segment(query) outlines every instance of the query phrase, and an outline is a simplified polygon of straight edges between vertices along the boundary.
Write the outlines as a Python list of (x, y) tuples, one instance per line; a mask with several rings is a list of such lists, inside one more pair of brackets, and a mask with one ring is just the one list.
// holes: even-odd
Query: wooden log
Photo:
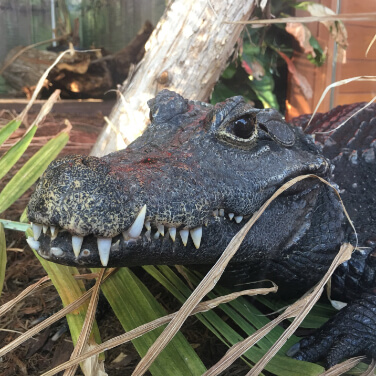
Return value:
[(49, 77), (53, 90), (58, 89), (62, 90), (62, 95), (71, 98), (103, 98), (108, 90), (115, 89), (117, 84), (120, 84), (127, 78), (131, 64), (136, 64), (142, 59), (144, 52), (144, 46), (153, 31), (153, 26), (148, 20), (130, 43), (124, 48), (117, 52), (91, 61), (84, 75), (77, 72), (73, 72), (66, 69), (64, 71), (58, 70), (54, 70)]
[[(77, 53), (72, 56), (68, 54), (53, 68), (48, 77), (48, 89), (52, 92), (58, 89), (62, 91), (62, 97), (69, 98), (102, 98), (108, 90), (116, 88), (116, 84), (121, 84), (128, 75), (130, 66), (139, 62), (144, 55), (144, 46), (153, 31), (153, 25), (147, 21), (132, 41), (124, 49), (104, 57), (98, 50), (99, 56), (95, 52)], [(3, 75), (9, 85), (19, 91), (32, 92), (41, 75), (58, 57), (58, 53), (51, 51), (43, 51), (33, 48), (26, 50), (4, 70)], [(11, 50), (7, 55), (5, 63), (11, 60), (23, 47), (19, 46)]]
[(248, 20), (255, 6), (254, 0), (225, 1), (191, 0), (175, 0), (169, 4), (164, 14), (145, 47), (145, 55), (132, 77), (128, 79), (122, 90), (123, 98), (119, 98), (110, 116), (111, 124), (104, 127), (91, 153), (98, 156), (104, 155), (123, 147), (141, 134), (147, 123), (149, 110), (146, 102), (162, 89), (166, 88), (177, 91), (185, 97), (198, 100), (207, 100), (215, 84), (226, 65), (233, 51), (244, 25), (236, 24), (231, 22)]
[[(2, 74), (4, 78), (9, 84), (12, 87), (20, 91), (25, 87), (30, 87), (35, 86), (47, 68), (54, 62), (58, 55), (54, 52), (47, 51), (43, 51), (33, 48), (25, 50), (12, 64), (8, 66)], [(68, 64), (71, 70), (82, 73), (86, 72), (89, 66), (90, 58), (88, 55), (80, 54), (76, 54), (73, 56), (67, 53), (56, 67), (57, 70), (61, 69), (65, 69)], [(4, 64), (25, 47), (21, 46), (17, 46), (8, 53)]]

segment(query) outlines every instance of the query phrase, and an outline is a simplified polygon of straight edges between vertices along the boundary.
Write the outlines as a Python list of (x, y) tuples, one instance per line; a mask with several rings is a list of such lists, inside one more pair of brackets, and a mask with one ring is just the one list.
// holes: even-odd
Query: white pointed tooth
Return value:
[(164, 236), (164, 225), (162, 224), (158, 224), (157, 227), (159, 233), (163, 236)]
[(142, 231), (145, 219), (146, 211), (146, 205), (144, 205), (140, 211), (137, 217), (134, 222), (128, 230), (128, 235), (132, 238), (138, 238), (140, 235)]
[(151, 226), (149, 221), (146, 221), (148, 222), (144, 222), (146, 223), (144, 224), (146, 229), (148, 230), (146, 231), (151, 231)]
[(118, 239), (115, 243), (111, 244), (111, 247), (110, 252), (114, 251), (116, 251), (114, 252), (119, 251), (120, 247), (120, 239)]
[(50, 229), (52, 237), (54, 237), (55, 236), (56, 226), (52, 226), (51, 224)]
[(229, 213), (228, 215), (230, 220), (232, 220), (234, 217), (234, 213)]
[(234, 218), (236, 223), (240, 223), (243, 219), (243, 216), (235, 216), (235, 218)]
[(213, 216), (216, 217), (218, 216), (218, 210), (214, 210), (213, 212)]
[(174, 242), (175, 242), (176, 236), (176, 229), (175, 227), (171, 227), (170, 229), (169, 227), (169, 234), (171, 238), (173, 241)]
[(148, 240), (150, 243), (151, 239), (151, 230), (149, 230), (145, 232), (145, 236)]
[(219, 216), (224, 216), (224, 209), (219, 209)]
[(103, 266), (107, 266), (109, 258), (111, 246), (112, 238), (97, 238), (97, 242), (100, 259)]
[(47, 225), (43, 225), (43, 233), (46, 234), (48, 230), (48, 226)]
[(35, 240), (33, 237), (28, 237), (27, 240), (27, 242), (31, 248), (36, 249), (34, 250), (39, 251), (40, 247), (40, 242)]
[(51, 247), (50, 251), (51, 251), (52, 254), (58, 257), (62, 255), (64, 253), (62, 249), (58, 247)]
[(154, 235), (154, 237), (153, 235), (154, 239), (159, 239), (160, 235), (160, 232), (157, 231)]
[(38, 240), (40, 235), (42, 231), (43, 226), (41, 224), (33, 223), (32, 225), (32, 229), (34, 237), (34, 240)]
[(200, 246), (202, 235), (202, 228), (201, 226), (191, 230), (190, 229), (190, 233), (194, 244), (197, 250)]
[(78, 257), (80, 253), (82, 244), (83, 242), (83, 237), (81, 236), (72, 236), (72, 243), (73, 251), (76, 257)]
[(184, 229), (179, 231), (182, 241), (185, 247), (187, 244), (189, 234), (189, 230), (188, 229)]

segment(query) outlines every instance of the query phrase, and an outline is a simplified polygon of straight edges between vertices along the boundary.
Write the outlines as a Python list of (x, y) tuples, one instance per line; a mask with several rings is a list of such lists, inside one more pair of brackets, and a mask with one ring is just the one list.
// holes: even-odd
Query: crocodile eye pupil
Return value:
[(232, 122), (232, 126), (234, 135), (238, 137), (243, 139), (247, 139), (251, 137), (255, 130), (255, 116), (249, 115), (248, 116), (237, 119)]

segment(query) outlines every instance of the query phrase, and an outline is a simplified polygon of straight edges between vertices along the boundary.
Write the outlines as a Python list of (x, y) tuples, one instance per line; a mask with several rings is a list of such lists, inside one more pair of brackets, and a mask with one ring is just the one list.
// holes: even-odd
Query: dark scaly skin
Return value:
[[(375, 165), (370, 138), (376, 128), (370, 120), (376, 112), (375, 107), (368, 109), (364, 129), (354, 137), (354, 132), (344, 132), (350, 138), (341, 144), (334, 142), (340, 130), (328, 137), (321, 136), (322, 151), (298, 128), (286, 124), (275, 110), (256, 110), (237, 96), (215, 106), (186, 100), (174, 93), (164, 90), (149, 102), (152, 121), (145, 133), (125, 150), (100, 158), (79, 156), (67, 157), (52, 163), (41, 178), (28, 206), (29, 218), (32, 222), (60, 227), (57, 237), (51, 240), (49, 234), (40, 236), (40, 255), (54, 262), (80, 266), (101, 266), (97, 245), (97, 237), (112, 237), (112, 246), (108, 266), (127, 266), (151, 264), (183, 264), (188, 265), (213, 264), (242, 225), (227, 217), (230, 212), (248, 219), (283, 183), (301, 174), (314, 174), (336, 182), (343, 191), (345, 202), (359, 232), (360, 246), (369, 247), (354, 254), (354, 258), (340, 268), (333, 280), (335, 297), (348, 301), (357, 296), (360, 302), (349, 304), (333, 323), (327, 325), (320, 334), (334, 351), (322, 350), (323, 345), (302, 345), (296, 356), (301, 359), (316, 360), (334, 352), (329, 364), (337, 362), (343, 357), (360, 353), (375, 356), (376, 331), (375, 272), (375, 197), (371, 194), (376, 178)], [(234, 257), (226, 278), (241, 282), (266, 276), (277, 282), (283, 295), (299, 295), (319, 281), (328, 268), (343, 241), (352, 240), (349, 228), (343, 218), (342, 210), (333, 191), (314, 179), (308, 179), (291, 188), (275, 200), (248, 234)], [(153, 226), (151, 235), (144, 229), (139, 238), (124, 240), (121, 233), (129, 228), (146, 203), (146, 219)], [(174, 243), (168, 236), (167, 227), (186, 229), (202, 228), (202, 239), (198, 250), (190, 239), (185, 247), (178, 234)], [(372, 313), (370, 321), (362, 317), (347, 338), (333, 334), (336, 328), (351, 327), (350, 317), (365, 306)], [(73, 255), (71, 235), (85, 236), (79, 257)], [(166, 235), (155, 240), (154, 235), (158, 224), (164, 224)], [(370, 335), (359, 343), (357, 336), (367, 324)], [(331, 126), (324, 115), (317, 115), (316, 125)], [(237, 119), (251, 119), (239, 134)], [(352, 145), (359, 150), (357, 160), (348, 146)], [(224, 209), (225, 216), (212, 216), (217, 209)], [(366, 193), (365, 198), (353, 197), (360, 189)], [(355, 118), (346, 128), (354, 129)], [(353, 345), (350, 352), (346, 350), (349, 340)], [(360, 184), (353, 188), (354, 179)], [(359, 299), (360, 293), (369, 294)], [(299, 122), (304, 125), (304, 117)]]
[(294, 357), (299, 360), (303, 360), (315, 362), (321, 359), (325, 359), (325, 366), (329, 368), (335, 365), (345, 358), (349, 358), (356, 355), (366, 355), (375, 358), (376, 350), (376, 340), (375, 336), (376, 320), (376, 291), (374, 290), (369, 293), (363, 293), (360, 298), (352, 302), (351, 305), (339, 311), (337, 315), (332, 318), (311, 336), (303, 339), (300, 343), (300, 351)]
[[(376, 145), (376, 106), (372, 105), (360, 112), (342, 127), (330, 134), (317, 134), (316, 141), (321, 144), (324, 155), (331, 159), (333, 171), (331, 179), (339, 185), (341, 196), (357, 231), (358, 243), (361, 251), (355, 251), (351, 259), (338, 267), (332, 278), (332, 295), (339, 300), (349, 302), (348, 306), (343, 309), (313, 335), (301, 341), (299, 351), (293, 356), (297, 359), (314, 362), (320, 359), (324, 359), (326, 367), (330, 368), (345, 358), (358, 355), (365, 355), (376, 358), (376, 213), (376, 163), (375, 159)], [(324, 132), (333, 129), (359, 110), (365, 104), (353, 104), (346, 106), (339, 106), (328, 113), (316, 115), (311, 124), (307, 126), (307, 117), (302, 117), (294, 120), (309, 133), (318, 132)], [(356, 245), (356, 239), (349, 225), (345, 224), (345, 238)]]

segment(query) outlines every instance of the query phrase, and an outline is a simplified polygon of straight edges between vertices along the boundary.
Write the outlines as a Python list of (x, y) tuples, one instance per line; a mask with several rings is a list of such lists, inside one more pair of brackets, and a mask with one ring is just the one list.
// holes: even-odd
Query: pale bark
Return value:
[(235, 24), (230, 22), (248, 20), (254, 7), (254, 0), (223, 0), (219, 1), (209, 0), (176, 0), (169, 5), (145, 47), (146, 51), (143, 59), (138, 66), (134, 74), (123, 87), (123, 97), (118, 100), (110, 116), (111, 124), (106, 126), (99, 137), (92, 151), (92, 155), (100, 156), (124, 147), (139, 135), (147, 124), (149, 110), (147, 106), (147, 101), (155, 96), (157, 92), (165, 88), (173, 90), (190, 99), (201, 100), (207, 100), (215, 84), (225, 67), (244, 26), (240, 24)]

